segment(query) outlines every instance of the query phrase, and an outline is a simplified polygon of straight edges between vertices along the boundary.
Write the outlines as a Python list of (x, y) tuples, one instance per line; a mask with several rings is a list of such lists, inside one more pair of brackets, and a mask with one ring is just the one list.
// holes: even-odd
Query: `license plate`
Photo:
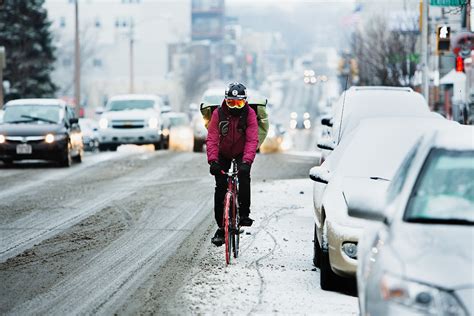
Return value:
[(32, 154), (32, 146), (27, 144), (21, 144), (16, 146), (16, 153), (19, 154)]

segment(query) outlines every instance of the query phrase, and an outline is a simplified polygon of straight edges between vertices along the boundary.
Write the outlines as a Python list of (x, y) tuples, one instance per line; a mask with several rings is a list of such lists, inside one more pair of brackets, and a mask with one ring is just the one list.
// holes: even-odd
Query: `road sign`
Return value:
[(468, 2), (468, 0), (430, 0), (430, 5), (435, 6), (459, 6), (466, 5)]

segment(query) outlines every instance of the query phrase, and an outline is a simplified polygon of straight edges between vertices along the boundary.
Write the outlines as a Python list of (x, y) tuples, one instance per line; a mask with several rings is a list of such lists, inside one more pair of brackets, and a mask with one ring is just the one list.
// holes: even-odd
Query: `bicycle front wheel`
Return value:
[(226, 265), (230, 264), (230, 257), (231, 247), (231, 237), (230, 235), (232, 234), (231, 229), (230, 213), (231, 209), (231, 196), (230, 194), (226, 194), (224, 201), (224, 213), (223, 211), (224, 225), (225, 253)]

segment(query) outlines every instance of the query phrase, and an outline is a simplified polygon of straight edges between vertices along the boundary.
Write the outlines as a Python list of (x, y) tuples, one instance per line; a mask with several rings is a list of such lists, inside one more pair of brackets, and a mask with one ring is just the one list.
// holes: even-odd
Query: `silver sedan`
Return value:
[(380, 223), (377, 227), (366, 231), (359, 243), (359, 263), (357, 271), (359, 302), (362, 315), (473, 315), (474, 311), (474, 144), (474, 127), (459, 126), (427, 135), (408, 154), (388, 189), (386, 199), (381, 205), (366, 203), (371, 193), (361, 188), (358, 192), (353, 190), (351, 196), (346, 196), (349, 215)]

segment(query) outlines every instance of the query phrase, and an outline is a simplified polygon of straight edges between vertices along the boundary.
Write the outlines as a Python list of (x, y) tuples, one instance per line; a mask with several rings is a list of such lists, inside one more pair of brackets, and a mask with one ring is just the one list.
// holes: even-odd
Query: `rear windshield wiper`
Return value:
[(442, 218), (432, 218), (416, 217), (413, 217), (405, 219), (406, 222), (413, 223), (437, 224), (456, 225), (474, 225), (474, 221), (467, 220), (463, 219), (449, 218), (444, 219)]
[(21, 115), (21, 117), (30, 119), (31, 120), (37, 121), (41, 121), (53, 124), (57, 124), (57, 122), (55, 121), (40, 117), (35, 117), (27, 115)]
[(379, 180), (386, 181), (390, 181), (390, 180), (385, 178), (374, 176), (370, 177), (371, 180)]

